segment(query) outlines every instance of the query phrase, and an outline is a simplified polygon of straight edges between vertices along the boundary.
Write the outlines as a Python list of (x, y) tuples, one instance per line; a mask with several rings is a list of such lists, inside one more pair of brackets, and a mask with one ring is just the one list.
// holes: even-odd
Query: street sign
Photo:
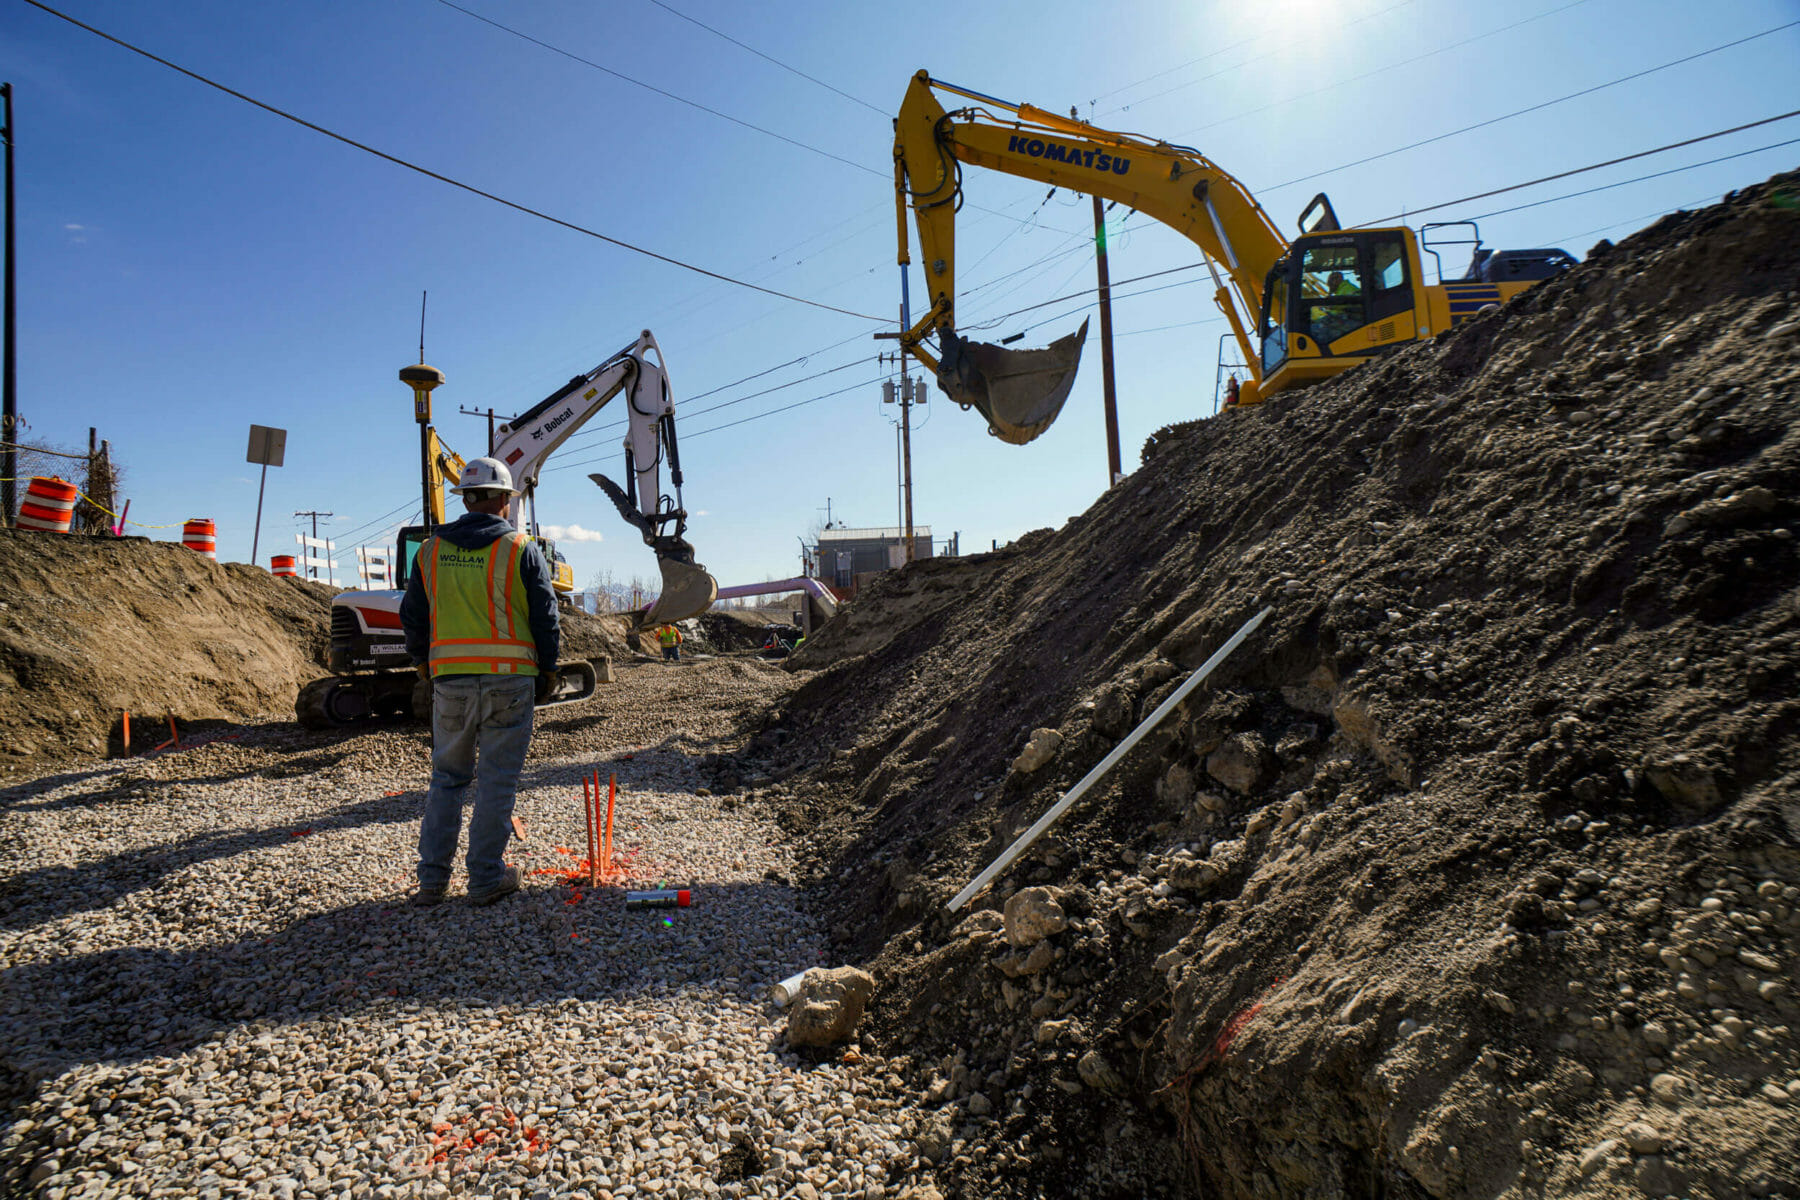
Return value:
[(262, 465), (255, 523), (253, 533), (252, 564), (256, 563), (260, 537), (260, 519), (268, 466), (282, 467), (284, 458), (286, 430), (252, 424), (250, 428), (247, 462)]
[(281, 467), (283, 463), (287, 430), (251, 424), (247, 462), (269, 466)]

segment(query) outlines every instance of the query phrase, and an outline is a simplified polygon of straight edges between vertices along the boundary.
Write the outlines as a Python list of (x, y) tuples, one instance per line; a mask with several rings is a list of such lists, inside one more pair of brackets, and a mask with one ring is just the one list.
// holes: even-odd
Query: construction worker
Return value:
[(561, 635), (551, 572), (536, 544), (515, 530), (508, 519), (517, 491), (505, 464), (486, 456), (468, 462), (452, 492), (462, 496), (466, 513), (455, 522), (441, 526), (420, 546), (400, 610), (408, 654), (433, 691), (432, 775), (420, 832), (415, 905), (434, 905), (444, 900), (460, 833), (464, 796), (472, 781), (476, 784), (466, 857), (469, 903), (484, 906), (521, 889), (522, 870), (504, 863), (517, 787), (531, 737), (534, 699), (546, 699), (553, 684)]
[(679, 661), (680, 655), (679, 648), (684, 636), (674, 624), (665, 623), (656, 630), (656, 636), (661, 647), (664, 660), (671, 661)]

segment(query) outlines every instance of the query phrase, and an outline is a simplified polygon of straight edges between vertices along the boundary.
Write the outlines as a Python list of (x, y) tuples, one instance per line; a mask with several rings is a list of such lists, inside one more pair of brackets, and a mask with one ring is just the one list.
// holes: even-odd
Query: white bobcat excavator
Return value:
[[(590, 475), (656, 554), (663, 585), (656, 602), (638, 618), (639, 627), (684, 619), (706, 611), (717, 594), (716, 580), (698, 563), (687, 540), (673, 402), (661, 350), (648, 329), (630, 344), (496, 431), (489, 455), (506, 464), (521, 495), (512, 520), (525, 520), (536, 539), (535, 489), (545, 462), (568, 438), (623, 392), (628, 420), (624, 487), (599, 474)], [(446, 518), (444, 487), (460, 473), (461, 458), (443, 446), (430, 422), (429, 391), (443, 380), (440, 372), (423, 364), (403, 370), (400, 377), (414, 387), (419, 424), (427, 524), (399, 530), (395, 588), (348, 591), (334, 597), (328, 664), (334, 675), (305, 685), (295, 701), (298, 721), (309, 728), (339, 727), (412, 712), (423, 720), (430, 715), (431, 689), (419, 681), (405, 649), (399, 609), (417, 549)], [(590, 663), (574, 660), (558, 664), (556, 685), (539, 706), (577, 702), (593, 695), (597, 679)], [(562, 592), (568, 589), (569, 570), (549, 542), (538, 539)], [(674, 497), (661, 493), (660, 471), (666, 459)]]

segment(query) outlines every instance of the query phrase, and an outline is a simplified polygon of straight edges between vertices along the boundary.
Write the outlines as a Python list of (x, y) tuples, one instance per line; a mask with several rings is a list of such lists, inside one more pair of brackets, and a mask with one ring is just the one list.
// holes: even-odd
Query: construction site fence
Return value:
[(113, 527), (112, 513), (118, 509), (117, 495), (122, 473), (112, 460), (109, 442), (100, 441), (87, 453), (57, 449), (52, 447), (0, 441), (0, 449), (9, 452), (14, 462), (14, 510), (0, 515), (7, 525), (16, 527), (18, 502), (24, 497), (29, 480), (34, 477), (59, 478), (78, 485), (83, 494), (74, 511), (71, 532), (85, 534), (109, 533)]

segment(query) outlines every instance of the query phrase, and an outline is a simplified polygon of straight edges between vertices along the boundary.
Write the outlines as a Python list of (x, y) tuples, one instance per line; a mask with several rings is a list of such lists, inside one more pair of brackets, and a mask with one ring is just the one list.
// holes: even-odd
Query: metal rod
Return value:
[(14, 129), (12, 84), (0, 84), (0, 96), (4, 102), (4, 203), (5, 207), (3, 313), (0, 317), (4, 346), (0, 375), (4, 406), (0, 408), (0, 441), (6, 444), (0, 452), (0, 519), (0, 526), (10, 526), (14, 521), (16, 462), (15, 444), (19, 433), (16, 381), (15, 227), (14, 156)]
[(428, 532), (434, 528), (432, 517), (433, 510), (432, 497), (433, 493), (432, 480), (431, 446), (432, 430), (428, 424), (421, 420), (421, 457), (422, 477), (423, 523)]
[(253, 547), (251, 561), (252, 566), (257, 565), (260, 530), (260, 518), (263, 506), (264, 492), (268, 464), (265, 461), (262, 465), (255, 522), (253, 529)]
[(946, 905), (947, 910), (953, 912), (961, 908), (1001, 873), (1156, 726), (1272, 613), (1272, 607), (1265, 607), (1245, 624), (1190, 677), (1061, 799)]
[(1116, 401), (1111, 300), (1106, 236), (1101, 198), (1095, 194), (1093, 203), (1101, 342), (1101, 354), (1104, 416), (1107, 441), (1109, 488), (1122, 478), (1121, 452)]

